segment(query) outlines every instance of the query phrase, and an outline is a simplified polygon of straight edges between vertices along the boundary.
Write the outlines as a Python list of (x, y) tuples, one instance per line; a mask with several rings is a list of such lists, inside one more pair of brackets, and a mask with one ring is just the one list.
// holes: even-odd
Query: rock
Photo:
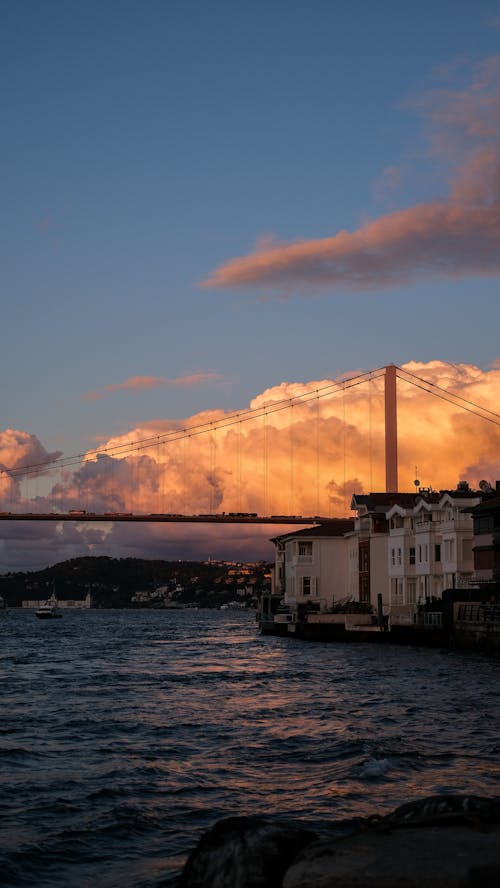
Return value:
[(407, 888), (490, 888), (500, 886), (500, 826), (496, 824), (482, 830), (465, 824), (410, 826), (404, 829), (369, 829), (363, 833), (331, 841), (325, 840), (311, 843), (296, 859), (285, 874), (282, 888), (392, 888), (403, 885)]
[(179, 882), (179, 888), (277, 888), (282, 884), (283, 876), (292, 861), (304, 846), (317, 838), (317, 834), (303, 827), (284, 821), (275, 821), (260, 817), (232, 817), (220, 821), (202, 837), (198, 845), (188, 858)]
[(500, 883), (500, 798), (447, 794), (418, 799), (400, 806), (390, 813), (332, 823), (332, 838), (321, 838), (304, 825), (262, 817), (233, 817), (220, 821), (204, 835), (188, 859), (179, 883), (179, 888), (395, 888), (403, 885), (408, 888), (496, 888)]

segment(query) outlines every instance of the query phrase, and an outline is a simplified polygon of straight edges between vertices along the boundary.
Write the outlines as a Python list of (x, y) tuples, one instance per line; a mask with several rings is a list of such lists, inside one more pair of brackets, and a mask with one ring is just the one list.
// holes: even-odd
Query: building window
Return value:
[(434, 554), (435, 562), (440, 562), (441, 560), (441, 545), (439, 544), (435, 544), (434, 550)]
[(407, 604), (414, 604), (416, 601), (416, 581), (409, 581), (407, 584)]
[(391, 560), (392, 566), (395, 566), (396, 562), (395, 554), (395, 550), (393, 547), (391, 550)]
[(410, 547), (409, 550), (409, 564), (411, 565), (415, 565), (416, 555), (415, 547)]
[(360, 579), (360, 602), (369, 603), (370, 601), (369, 578), (366, 576), (362, 576)]
[(360, 571), (365, 571), (365, 572), (369, 571), (369, 550), (367, 545), (362, 545), (359, 549), (359, 567)]
[(305, 576), (302, 579), (302, 592), (303, 596), (310, 596), (311, 592), (311, 577)]
[(492, 571), (494, 567), (494, 549), (475, 549), (474, 558), (475, 568), (478, 570), (487, 570)]
[(400, 565), (402, 564), (402, 552), (401, 548), (398, 548), (397, 553), (397, 564)]
[(480, 517), (474, 517), (474, 532), (477, 534), (481, 534), (491, 532), (493, 529), (493, 519), (489, 516), (484, 516)]
[(298, 545), (298, 551), (299, 561), (312, 561), (312, 541), (300, 541)]
[(450, 540), (445, 540), (445, 561), (454, 561), (454, 540), (452, 539)]

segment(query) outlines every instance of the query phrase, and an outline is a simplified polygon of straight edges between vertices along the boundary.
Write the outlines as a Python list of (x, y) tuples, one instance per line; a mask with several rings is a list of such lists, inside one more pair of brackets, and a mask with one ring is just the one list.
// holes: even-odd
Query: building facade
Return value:
[(354, 494), (351, 501), (351, 509), (356, 512), (355, 525), (355, 534), (357, 542), (358, 576), (358, 589), (355, 598), (362, 603), (378, 608), (380, 595), (383, 611), (387, 614), (390, 603), (390, 591), (387, 568), (387, 558), (389, 531), (388, 511), (393, 507), (407, 508), (413, 506), (415, 499), (415, 493), (372, 493), (370, 494)]
[(354, 521), (350, 519), (335, 519), (325, 524), (282, 535), (272, 540), (276, 546), (273, 582), (273, 594), (280, 596), (284, 608), (290, 614), (297, 614), (304, 609), (322, 613), (330, 611), (335, 602), (349, 597), (354, 590), (353, 583), (357, 583), (357, 577), (352, 577), (350, 567), (353, 562), (352, 551), (357, 549), (357, 543), (353, 539)]
[(473, 547), (474, 567), (474, 578), (483, 583), (500, 582), (500, 482), (497, 482), (495, 494), (487, 498), (473, 509), (471, 514), (474, 528), (474, 543)]
[(443, 591), (468, 584), (474, 571), (473, 551), (474, 533), (472, 516), (467, 510), (481, 503), (481, 494), (470, 490), (466, 482), (461, 482), (455, 491), (422, 491), (416, 496), (414, 505), (406, 508), (396, 503), (387, 513), (389, 532), (387, 559), (387, 569), (390, 613), (392, 622), (412, 622), (418, 606), (442, 597)]

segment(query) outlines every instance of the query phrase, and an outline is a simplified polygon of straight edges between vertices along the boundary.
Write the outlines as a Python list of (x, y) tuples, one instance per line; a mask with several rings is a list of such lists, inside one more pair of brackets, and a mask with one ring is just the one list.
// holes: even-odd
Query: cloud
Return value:
[[(432, 154), (446, 160), (449, 169), (448, 195), (383, 215), (352, 232), (342, 231), (331, 237), (287, 243), (261, 241), (252, 254), (231, 259), (213, 271), (200, 285), (207, 288), (262, 287), (283, 293), (300, 287), (333, 289), (340, 288), (355, 291), (374, 290), (431, 278), (499, 275), (500, 267), (500, 56), (486, 59), (474, 70), (467, 86), (462, 89), (433, 89), (411, 103), (427, 117)], [(381, 186), (394, 185), (399, 171), (394, 166), (382, 175)]]
[[(105, 442), (100, 454), (92, 450), (75, 465), (67, 464), (58, 474), (28, 475), (23, 481), (4, 473), (0, 494), (0, 511), (38, 512), (77, 509), (99, 512), (192, 513), (246, 511), (266, 515), (288, 514), (338, 516), (350, 515), (351, 493), (385, 489), (384, 412), (384, 377), (364, 378), (358, 372), (342, 384), (326, 379), (307, 382), (284, 382), (262, 392), (237, 414), (214, 409), (181, 420), (153, 420)], [(425, 363), (411, 361), (403, 365), (398, 384), (399, 488), (411, 492), (414, 479), (436, 490), (454, 488), (459, 480), (467, 480), (475, 488), (483, 478), (494, 484), (500, 477), (500, 360), (486, 370), (470, 364), (451, 364), (437, 360)], [(274, 549), (268, 540), (284, 529), (276, 526), (237, 526), (174, 524), (57, 525), (59, 531), (41, 524), (2, 523), (3, 544), (0, 554), (0, 571), (49, 563), (83, 553), (170, 558), (272, 558)], [(0, 459), (7, 468), (56, 456), (45, 451), (38, 440), (23, 432), (8, 430), (0, 434)], [(474, 403), (485, 410), (471, 412)], [(42, 536), (44, 546), (35, 543)]]
[(148, 390), (161, 387), (194, 387), (210, 382), (219, 380), (221, 377), (214, 371), (200, 371), (192, 374), (172, 379), (168, 379), (162, 376), (133, 376), (123, 382), (114, 384), (108, 384), (104, 386), (99, 390), (89, 391), (81, 396), (82, 400), (100, 400), (107, 394), (118, 391), (129, 390), (135, 391), (140, 390)]
[(389, 197), (392, 197), (400, 185), (402, 181), (404, 173), (402, 166), (391, 165), (385, 168), (373, 186), (373, 193), (377, 200), (381, 201), (385, 200)]
[(217, 381), (221, 379), (220, 375), (213, 371), (203, 372), (199, 372), (174, 379), (169, 382), (170, 386), (188, 387), (192, 387), (204, 384), (208, 382)]
[(59, 459), (63, 455), (61, 451), (47, 451), (36, 436), (23, 431), (10, 428), (0, 432), (0, 500), (5, 505), (11, 502), (18, 502), (20, 495), (20, 476), (17, 472), (26, 467), (30, 466), (30, 477), (36, 481), (50, 471), (50, 464)]

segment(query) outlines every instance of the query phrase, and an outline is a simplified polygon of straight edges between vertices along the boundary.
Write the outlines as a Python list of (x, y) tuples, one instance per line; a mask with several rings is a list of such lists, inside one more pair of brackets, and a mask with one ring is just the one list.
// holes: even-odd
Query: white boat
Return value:
[(47, 619), (60, 618), (62, 615), (55, 595), (53, 592), (49, 599), (42, 603), (35, 612), (35, 616), (41, 619)]

